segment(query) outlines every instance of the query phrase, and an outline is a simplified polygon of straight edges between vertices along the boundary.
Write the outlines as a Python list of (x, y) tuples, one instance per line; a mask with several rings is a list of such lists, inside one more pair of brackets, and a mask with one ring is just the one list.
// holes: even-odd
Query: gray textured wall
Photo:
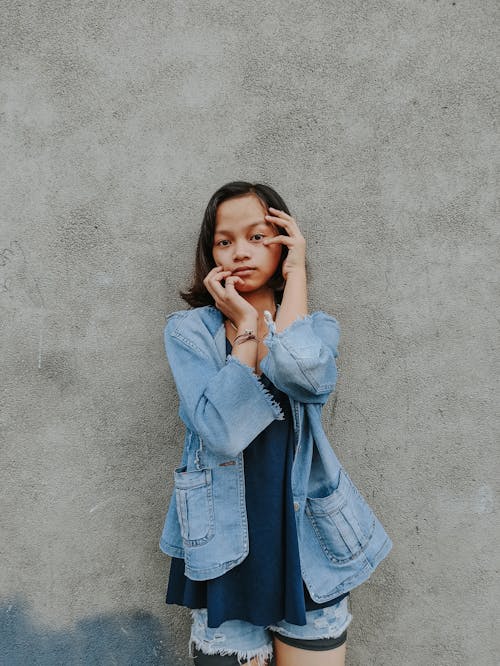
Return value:
[(249, 2), (19, 2), (2, 0), (0, 46), (1, 200), (0, 239), (1, 391), (1, 515), (0, 664), (130, 664), (187, 666), (188, 611), (163, 604), (169, 561), (157, 548), (182, 439), (175, 390), (163, 349), (163, 319), (170, 310), (186, 307), (175, 291), (188, 283), (202, 211), (214, 189), (233, 178), (269, 182), (281, 192), (306, 236), (311, 269), (310, 307), (335, 313), (342, 327), (338, 399), (326, 405), (324, 423), (336, 452), (378, 514), (394, 542), (394, 550), (369, 581), (352, 592), (348, 666), (493, 665), (498, 663), (499, 535), (498, 522), (499, 228), (495, 194), (500, 152), (496, 124), (499, 6), (496, 0)]

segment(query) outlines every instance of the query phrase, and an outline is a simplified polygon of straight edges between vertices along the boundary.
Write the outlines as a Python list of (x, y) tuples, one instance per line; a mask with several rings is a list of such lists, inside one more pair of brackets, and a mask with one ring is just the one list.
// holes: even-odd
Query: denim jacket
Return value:
[[(171, 313), (164, 328), (164, 342), (167, 357), (179, 395), (179, 415), (186, 427), (181, 462), (173, 473), (174, 486), (159, 544), (165, 554), (185, 559), (185, 575), (193, 580), (206, 580), (218, 577), (242, 562), (249, 552), (248, 526), (246, 513), (243, 452), (253, 439), (275, 419), (284, 420), (282, 409), (258, 378), (254, 370), (226, 351), (226, 333), (222, 314), (216, 307), (210, 305)], [(355, 587), (367, 579), (392, 548), (392, 540), (336, 456), (323, 429), (321, 415), (323, 406), (336, 386), (338, 347), (340, 328), (337, 319), (320, 310), (298, 318), (278, 333), (270, 312), (264, 311), (268, 332), (264, 340), (269, 352), (261, 361), (260, 368), (275, 386), (289, 396), (294, 423), (295, 449), (291, 478), (302, 575), (312, 599), (319, 603), (327, 601)]]

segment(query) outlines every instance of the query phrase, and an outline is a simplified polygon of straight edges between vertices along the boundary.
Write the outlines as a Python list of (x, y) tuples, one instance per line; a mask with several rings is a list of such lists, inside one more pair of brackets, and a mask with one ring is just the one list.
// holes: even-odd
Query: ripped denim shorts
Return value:
[(192, 623), (189, 645), (189, 655), (194, 658), (193, 647), (207, 655), (235, 655), (234, 663), (244, 664), (256, 657), (258, 666), (265, 666), (267, 660), (273, 656), (273, 633), (290, 639), (300, 639), (302, 643), (307, 640), (314, 641), (319, 639), (336, 638), (343, 635), (352, 620), (348, 605), (349, 595), (334, 605), (306, 612), (306, 625), (301, 626), (292, 624), (282, 620), (275, 625), (259, 626), (240, 620), (228, 620), (216, 628), (207, 627), (207, 608), (191, 609)]

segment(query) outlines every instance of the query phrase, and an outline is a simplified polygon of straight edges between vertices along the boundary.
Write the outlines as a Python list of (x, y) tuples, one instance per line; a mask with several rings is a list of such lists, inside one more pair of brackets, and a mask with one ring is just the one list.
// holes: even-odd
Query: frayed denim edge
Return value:
[[(301, 639), (308, 640), (319, 640), (325, 638), (336, 638), (340, 636), (350, 625), (353, 618), (352, 614), (349, 612), (347, 612), (345, 621), (340, 628), (336, 627), (334, 633), (332, 633), (331, 629), (324, 631), (325, 635), (317, 636), (319, 635), (309, 636), (300, 636)], [(265, 628), (277, 634), (281, 634), (287, 637), (298, 638), (292, 634), (285, 629), (276, 625), (270, 625)]]
[(238, 357), (228, 354), (226, 357), (226, 362), (234, 362), (243, 367), (249, 372), (257, 384), (259, 388), (264, 394), (267, 400), (271, 405), (273, 412), (275, 415), (275, 420), (285, 420), (285, 415), (279, 403), (274, 398), (272, 394), (264, 385), (257, 374), (253, 371), (251, 367), (242, 362)]
[(193, 645), (206, 654), (218, 654), (222, 656), (232, 655), (236, 654), (239, 664), (248, 664), (252, 658), (257, 658), (257, 666), (266, 666), (266, 661), (273, 656), (273, 641), (263, 647), (251, 650), (239, 651), (210, 645), (203, 641), (200, 642), (197, 638), (190, 637), (189, 644), (189, 656), (194, 659), (193, 649)]

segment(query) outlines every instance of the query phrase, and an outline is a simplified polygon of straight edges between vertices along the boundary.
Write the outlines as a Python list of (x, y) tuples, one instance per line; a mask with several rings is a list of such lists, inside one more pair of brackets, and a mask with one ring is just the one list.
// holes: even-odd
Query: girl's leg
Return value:
[(346, 650), (347, 628), (353, 619), (349, 609), (349, 597), (344, 597), (341, 601), (331, 606), (306, 612), (306, 625), (301, 626), (292, 624), (284, 620), (278, 623), (267, 627), (273, 635), (276, 666), (344, 666)]
[(274, 636), (274, 651), (276, 662), (276, 666), (345, 666), (345, 659), (347, 642), (346, 641), (339, 647), (323, 651), (315, 651), (294, 647), (281, 641), (277, 635)]

